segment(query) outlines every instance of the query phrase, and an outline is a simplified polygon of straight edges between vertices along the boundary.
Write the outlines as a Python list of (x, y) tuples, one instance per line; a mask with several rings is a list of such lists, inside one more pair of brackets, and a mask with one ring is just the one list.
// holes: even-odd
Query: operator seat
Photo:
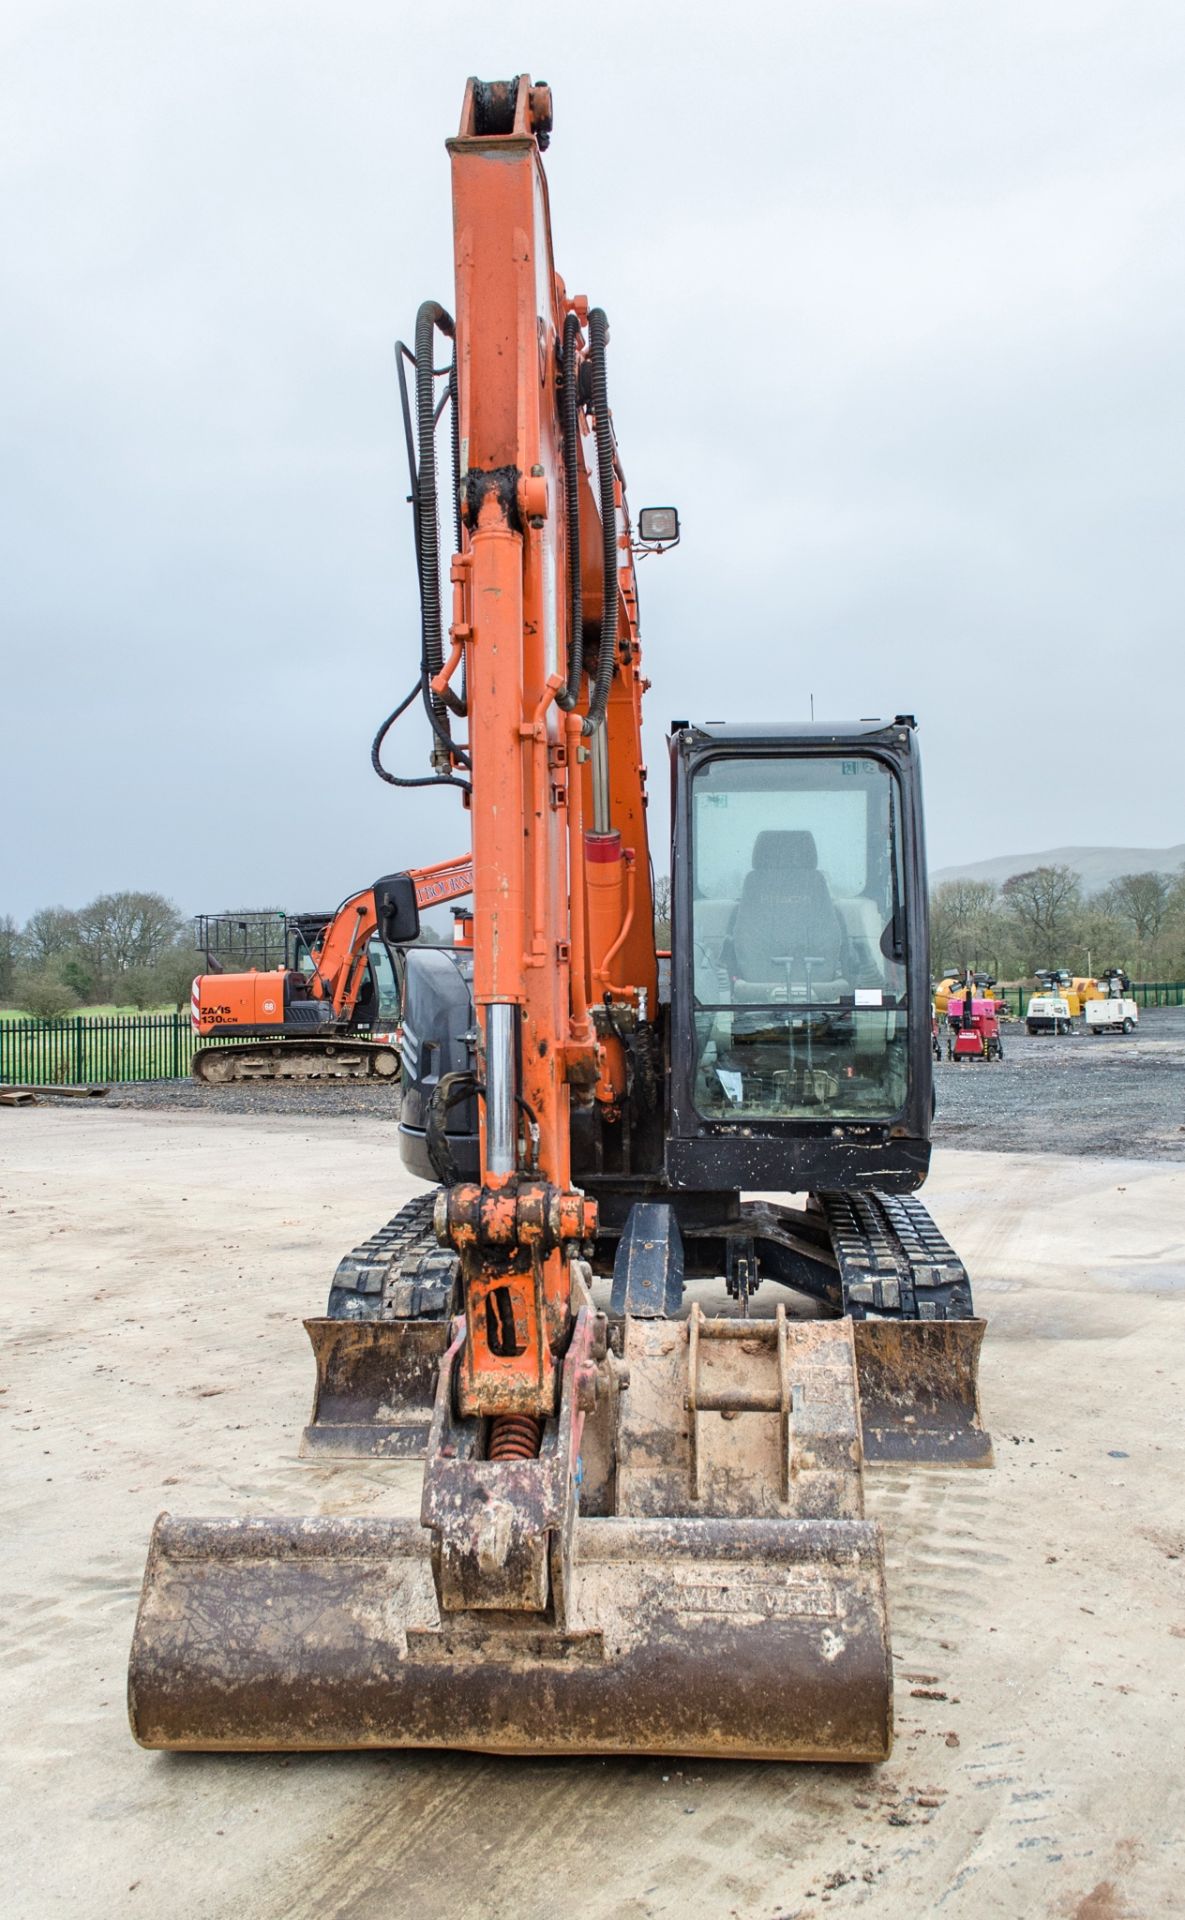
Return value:
[(751, 870), (745, 877), (732, 931), (736, 1001), (763, 1001), (786, 998), (788, 983), (794, 1000), (833, 1001), (852, 990), (845, 976), (846, 934), (825, 877), (819, 870), (815, 837), (808, 830), (763, 830), (754, 841)]

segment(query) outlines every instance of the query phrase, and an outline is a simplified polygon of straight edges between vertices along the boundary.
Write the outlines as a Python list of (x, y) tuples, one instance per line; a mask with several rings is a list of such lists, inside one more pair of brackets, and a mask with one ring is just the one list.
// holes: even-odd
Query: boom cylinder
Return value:
[(588, 936), (591, 967), (597, 999), (603, 994), (606, 982), (605, 959), (617, 941), (622, 928), (624, 863), (620, 832), (593, 832), (585, 834), (585, 854), (588, 906)]
[(486, 1163), (489, 1174), (500, 1176), (515, 1172), (515, 1087), (514, 1008), (506, 1002), (496, 1002), (486, 1007)]
[(507, 524), (501, 502), (491, 493), (483, 504), (472, 542), (472, 686), (480, 679), (481, 697), (473, 701), (471, 749), (474, 783), (484, 800), (472, 813), (476, 921), (474, 995), (484, 1027), (486, 1163), (488, 1173), (498, 1179), (514, 1174), (516, 1078), (515, 1008), (521, 1002), (523, 960), (526, 943), (523, 749), (520, 734), (522, 711), (522, 540)]
[(520, 730), (523, 714), (523, 569), (521, 536), (511, 530), (495, 490), (486, 494), (472, 539), (472, 630), (469, 684), (479, 689), (472, 701), (470, 750), (474, 791), (482, 797), (472, 810), (474, 893), (476, 920), (474, 997), (479, 1009), (497, 1001), (521, 1003), (524, 954), (526, 950), (523, 743)]
[(593, 831), (598, 835), (608, 835), (611, 829), (609, 739), (607, 726), (603, 723), (593, 733), (590, 742), (593, 807)]

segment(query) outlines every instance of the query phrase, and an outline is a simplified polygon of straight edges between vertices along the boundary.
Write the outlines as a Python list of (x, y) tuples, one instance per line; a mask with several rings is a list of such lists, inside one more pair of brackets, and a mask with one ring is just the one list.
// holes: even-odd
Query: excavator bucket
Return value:
[(633, 1753), (840, 1761), (881, 1760), (891, 1744), (891, 1674), (886, 1642), (883, 1560), (879, 1529), (871, 1522), (604, 1519), (582, 1523), (566, 1624), (442, 1619), (433, 1582), (429, 1535), (414, 1521), (336, 1518), (280, 1522), (177, 1520), (163, 1514), (154, 1531), (129, 1673), (129, 1709), (134, 1736), (145, 1747), (197, 1750), (313, 1750), (382, 1747), (437, 1747), (540, 1755)]
[[(158, 1520), (150, 1551), (129, 1668), (129, 1708), (134, 1735), (146, 1747), (211, 1750), (437, 1747), (530, 1754), (645, 1754), (868, 1762), (886, 1757), (892, 1741), (892, 1684), (880, 1526), (861, 1517), (860, 1454), (851, 1322), (707, 1321), (696, 1307), (689, 1321), (626, 1321), (623, 1356), (593, 1350), (588, 1310), (582, 1312), (565, 1365), (563, 1397), (536, 1459), (499, 1463), (476, 1457), (477, 1431), (454, 1412), (453, 1376), (463, 1331), (441, 1361), (420, 1524), (402, 1519)], [(595, 1415), (579, 1384), (599, 1364)], [(576, 1516), (577, 1487), (594, 1509)]]
[(438, 1370), (448, 1339), (448, 1321), (348, 1320), (317, 1318), (304, 1321), (317, 1365), (312, 1414), (302, 1436), (301, 1457), (313, 1459), (361, 1459), (418, 1458), (424, 1454), (431, 1423)]
[(899, 1321), (883, 1318), (852, 1322), (859, 1382), (864, 1455), (868, 1463), (990, 1467), (993, 1463), (991, 1438), (982, 1425), (978, 1387), (979, 1356), (986, 1324), (982, 1319)]

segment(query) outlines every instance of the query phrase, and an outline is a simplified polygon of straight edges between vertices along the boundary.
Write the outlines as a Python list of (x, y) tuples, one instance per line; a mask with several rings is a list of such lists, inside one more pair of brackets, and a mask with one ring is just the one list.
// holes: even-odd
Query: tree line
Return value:
[(1088, 894), (1081, 876), (1065, 865), (1048, 865), (1012, 876), (1000, 886), (990, 881), (958, 878), (939, 883), (930, 894), (931, 962), (936, 974), (949, 968), (989, 971), (1000, 981), (1030, 980), (1038, 968), (1062, 967), (1088, 977), (1109, 966), (1123, 966), (1133, 978), (1185, 980), (1185, 866), (1175, 875), (1152, 872), (1124, 874), (1100, 891)]
[[(937, 884), (930, 893), (931, 964), (936, 977), (948, 970), (988, 971), (1001, 981), (1031, 980), (1037, 968), (1062, 967), (1088, 977), (1109, 966), (1123, 966), (1136, 979), (1185, 980), (1185, 866), (1175, 875), (1147, 871), (1122, 875), (1102, 891), (1089, 894), (1080, 874), (1063, 865), (1046, 865), (1015, 875), (1001, 885), (982, 880), (957, 878)], [(655, 929), (658, 946), (669, 947), (671, 939), (671, 882), (664, 875), (655, 886)]]
[[(1124, 874), (1101, 891), (1089, 895), (1080, 876), (1067, 866), (1048, 865), (1015, 875), (999, 886), (990, 881), (956, 878), (936, 885), (930, 895), (931, 960), (935, 971), (970, 968), (992, 972), (1000, 981), (1030, 979), (1038, 968), (1058, 966), (1087, 975), (1114, 964), (1143, 979), (1185, 979), (1185, 867), (1175, 875), (1151, 872)], [(138, 1008), (187, 1005), (193, 976), (204, 969), (204, 956), (193, 946), (191, 926), (171, 900), (153, 891), (103, 893), (82, 908), (46, 907), (20, 926), (11, 915), (0, 915), (0, 1004), (44, 1019), (65, 1015), (82, 1005), (108, 1002)], [(255, 913), (242, 916), (251, 929), (243, 953), (227, 961), (236, 967), (277, 964), (276, 932), (254, 952), (258, 923), (280, 917)], [(656, 888), (656, 932), (661, 947), (670, 942), (670, 881), (663, 876)], [(425, 927), (424, 939), (440, 937)]]
[(125, 891), (101, 894), (82, 908), (46, 907), (33, 914), (22, 927), (11, 915), (0, 916), (0, 1004), (42, 1018), (60, 1017), (83, 1005), (109, 1002), (138, 1008), (188, 1005), (192, 979), (202, 969), (203, 957), (193, 945), (190, 925), (172, 901), (153, 891)]
[[(206, 955), (194, 945), (192, 925), (169, 899), (156, 892), (128, 891), (100, 895), (83, 908), (48, 907), (35, 912), (22, 928), (11, 915), (0, 915), (0, 1005), (44, 1019), (66, 1016), (82, 1006), (108, 1003), (140, 1010), (169, 1007), (188, 1008), (193, 977), (207, 969)], [(226, 971), (272, 968), (286, 964), (288, 919), (274, 910), (243, 909), (225, 912), (218, 961)], [(419, 934), (421, 944), (442, 944), (446, 937), (426, 923)], [(310, 922), (306, 937), (314, 937), (314, 923)]]

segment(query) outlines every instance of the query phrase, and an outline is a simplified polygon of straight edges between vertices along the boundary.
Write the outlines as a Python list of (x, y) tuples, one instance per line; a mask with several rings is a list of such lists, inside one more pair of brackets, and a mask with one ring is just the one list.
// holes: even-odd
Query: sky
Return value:
[[(320, 909), (389, 870), (449, 856), (468, 844), (458, 796), (385, 788), (368, 765), (373, 729), (413, 679), (419, 650), (415, 574), (393, 351), (426, 296), (452, 306), (448, 136), (456, 129), (466, 77), (529, 72), (553, 86), (556, 126), (547, 160), (558, 271), (611, 316), (610, 395), (632, 505), (677, 503), (683, 544), (640, 570), (656, 871), (666, 870), (665, 733), (672, 719), (838, 718), (912, 710), (920, 719), (932, 866), (1058, 843), (1163, 845), (1185, 838), (1180, 739), (1185, 626), (1185, 11), (1176, 0), (785, 0), (777, 6), (603, 0), (593, 9), (326, 0), (9, 0), (0, 20), (0, 847), (0, 915), (128, 887), (161, 889), (188, 912), (249, 905)], [(396, 765), (426, 772), (426, 733), (414, 716), (397, 736)]]

